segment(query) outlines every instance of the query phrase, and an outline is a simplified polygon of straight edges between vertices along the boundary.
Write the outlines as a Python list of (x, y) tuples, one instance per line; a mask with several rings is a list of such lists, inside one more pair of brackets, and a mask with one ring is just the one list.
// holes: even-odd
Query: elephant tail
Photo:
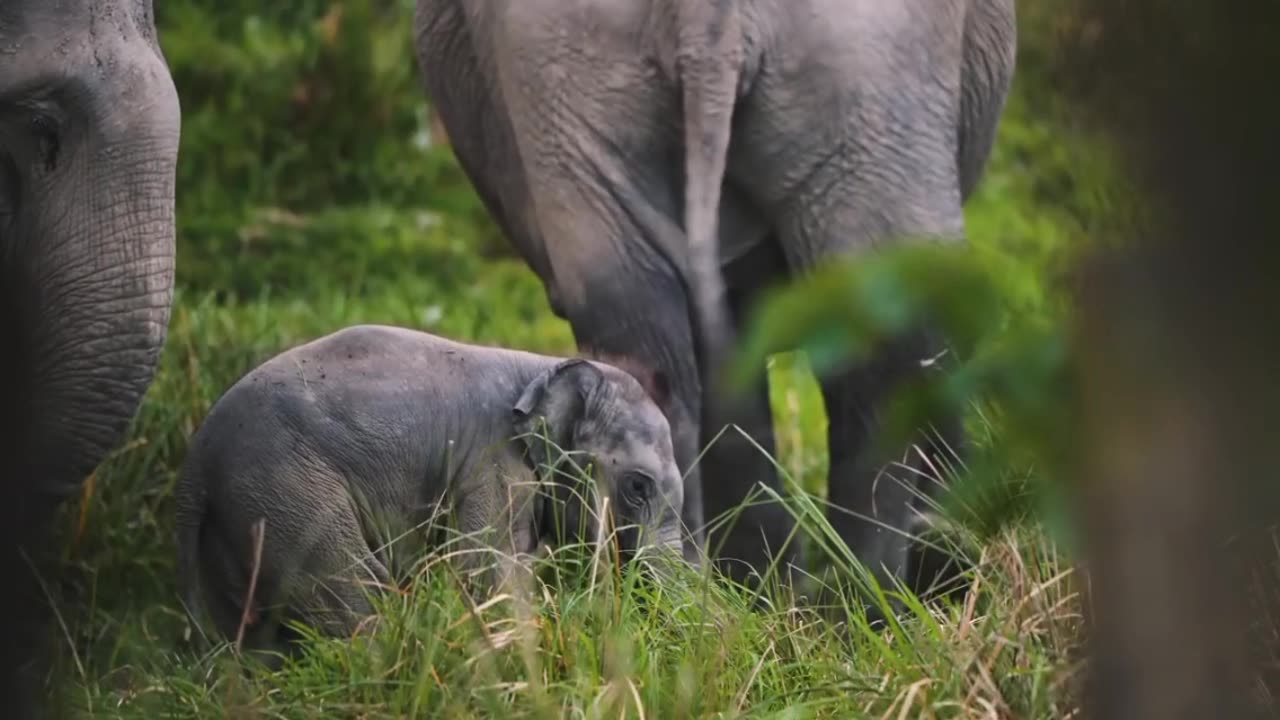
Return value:
[(745, 54), (738, 0), (707, 0), (678, 3), (679, 23), (678, 73), (682, 91), (685, 161), (685, 229), (689, 251), (686, 280), (691, 296), (704, 380), (708, 380), (726, 357), (730, 341), (730, 326), (719, 258), (719, 211), (722, 184), (726, 170), (733, 111), (738, 97)]

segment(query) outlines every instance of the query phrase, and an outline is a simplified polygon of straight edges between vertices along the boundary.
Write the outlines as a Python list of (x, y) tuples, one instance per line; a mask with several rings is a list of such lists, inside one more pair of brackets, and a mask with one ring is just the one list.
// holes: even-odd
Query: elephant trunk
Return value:
[(646, 543), (641, 553), (646, 569), (653, 573), (653, 577), (660, 582), (676, 581), (691, 565), (695, 570), (701, 567), (695, 556), (693, 559), (686, 556), (686, 546), (682, 526), (678, 519), (671, 523), (665, 523), (657, 529), (652, 541)]
[(688, 563), (695, 567), (699, 565), (696, 556), (688, 557), (682, 526), (679, 520), (679, 516), (675, 515), (662, 523), (647, 543), (648, 547), (646, 554), (659, 565), (667, 565), (673, 563)]
[(83, 480), (121, 439), (152, 379), (166, 335), (173, 290), (174, 262), (174, 198), (178, 132), (177, 97), (167, 73), (158, 73), (142, 108), (123, 103), (97, 120), (68, 158), (61, 185), (50, 188), (23, 218), (25, 243), (12, 257), (11, 301), (16, 306), (5, 321), (18, 323), (17, 338), (17, 392), (23, 431), (17, 450), (23, 477), (18, 478), (41, 504), (55, 505), (76, 492)]
[(663, 533), (658, 543), (668, 551), (673, 553), (677, 556), (683, 557), (684, 553), (684, 549), (683, 534), (677, 517), (677, 521), (671, 524)]

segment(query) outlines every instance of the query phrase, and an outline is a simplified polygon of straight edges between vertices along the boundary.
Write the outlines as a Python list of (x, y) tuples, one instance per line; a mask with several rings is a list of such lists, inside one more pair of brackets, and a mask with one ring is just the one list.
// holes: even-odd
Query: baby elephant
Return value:
[(412, 536), (443, 509), (469, 555), (493, 547), (507, 557), (534, 551), (540, 542), (590, 541), (597, 530), (578, 468), (592, 468), (599, 496), (611, 507), (621, 550), (629, 555), (645, 545), (681, 552), (683, 490), (663, 409), (665, 379), (594, 360), (557, 358), (521, 351), (465, 344), (405, 328), (360, 324), (285, 351), (247, 374), (225, 393), (194, 436), (176, 491), (179, 585), (192, 620), (203, 606), (218, 632), (252, 650), (290, 651), (288, 619), (298, 619), (329, 635), (350, 635), (373, 610), (366, 594), (406, 568), (391, 559), (389, 541)]

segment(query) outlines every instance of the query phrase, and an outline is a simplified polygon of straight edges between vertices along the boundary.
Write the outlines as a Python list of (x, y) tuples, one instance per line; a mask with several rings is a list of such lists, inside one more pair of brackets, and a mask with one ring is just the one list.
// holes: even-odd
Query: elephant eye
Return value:
[(622, 493), (627, 502), (636, 507), (643, 507), (649, 503), (655, 491), (655, 482), (650, 476), (640, 472), (629, 472), (624, 476), (622, 484)]
[(26, 122), (28, 136), (33, 140), (31, 147), (47, 172), (52, 172), (58, 165), (58, 157), (61, 151), (61, 125), (56, 118), (45, 111), (34, 109), (29, 109)]
[(31, 116), (29, 123), (30, 130), (36, 141), (40, 157), (47, 171), (55, 170), (60, 150), (60, 130), (58, 122), (52, 117), (43, 113), (37, 113)]

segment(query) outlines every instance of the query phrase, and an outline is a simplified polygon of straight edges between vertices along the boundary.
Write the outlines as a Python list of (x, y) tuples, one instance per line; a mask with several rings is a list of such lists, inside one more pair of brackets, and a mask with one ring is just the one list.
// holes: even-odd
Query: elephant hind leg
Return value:
[(701, 471), (696, 463), (700, 449), (701, 383), (694, 353), (692, 330), (685, 290), (674, 270), (617, 257), (607, 264), (612, 270), (587, 277), (586, 301), (567, 306), (567, 313), (579, 348), (585, 355), (612, 358), (618, 362), (662, 373), (668, 379), (669, 400), (660, 404), (669, 422), (677, 465), (685, 477), (682, 519), (687, 533), (686, 558), (697, 559), (705, 543)]
[[(964, 222), (954, 148), (954, 129), (936, 126), (924, 115), (900, 118), (906, 126), (894, 129), (893, 137), (860, 137), (858, 128), (849, 128), (846, 154), (828, 157), (804, 169), (805, 183), (789, 189), (778, 220), (780, 240), (791, 271), (799, 276), (832, 261), (849, 258), (900, 242), (963, 242)], [(888, 338), (863, 367), (846, 369), (819, 380), (827, 412), (830, 465), (828, 488), (829, 520), (853, 553), (882, 581), (906, 579), (911, 543), (907, 536), (922, 488), (937, 489), (932, 481), (919, 482), (922, 468), (903, 468), (894, 464), (910, 454), (907, 447), (873, 458), (873, 440), (895, 391), (920, 373), (926, 362), (943, 354), (947, 345), (931, 328), (920, 327), (899, 337)], [(951, 431), (957, 423), (940, 417), (932, 422)], [(906, 146), (885, 144), (899, 137), (912, 139)], [(954, 435), (946, 441), (959, 445)]]
[(891, 579), (901, 579), (916, 593), (926, 593), (943, 582), (957, 568), (941, 552), (913, 542), (913, 533), (923, 526), (920, 514), (928, 511), (945, 478), (939, 476), (963, 441), (957, 417), (930, 419), (930, 427), (921, 429), (922, 443), (906, 448), (878, 447), (875, 433), (882, 428), (883, 415), (896, 390), (917, 371), (919, 360), (937, 349), (937, 341), (923, 332), (895, 339), (867, 364), (820, 380), (829, 423), (830, 470), (828, 487), (829, 519), (833, 527), (886, 590), (892, 590)]
[(303, 580), (294, 600), (298, 619), (325, 635), (333, 637), (352, 637), (363, 628), (375, 613), (372, 595), (389, 585), (377, 577), (384, 572), (376, 559), (369, 559), (353, 568), (349, 563), (342, 573), (333, 573), (325, 577), (316, 576)]
[(352, 511), (334, 512), (326, 521), (325, 530), (306, 546), (307, 555), (301, 572), (294, 577), (291, 604), (298, 618), (322, 634), (334, 637), (352, 637), (366, 625), (369, 618), (375, 614), (373, 599), (378, 593), (395, 586), (391, 574), (375, 552)]
[[(392, 583), (390, 574), (368, 545), (352, 505), (330, 475), (326, 474), (310, 479), (313, 488), (325, 484), (334, 488), (329, 497), (311, 496), (322, 501), (254, 522), (221, 524), (210, 521), (201, 532), (200, 551), (204, 603), (219, 632), (228, 640), (242, 639), (242, 649), (265, 655), (294, 655), (301, 637), (289, 624), (295, 619), (328, 636), (352, 636), (364, 619), (375, 612), (369, 594)], [(228, 537), (228, 524), (246, 532), (247, 537)], [(265, 499), (286, 507), (290, 501), (268, 494)], [(263, 657), (273, 666), (279, 660)]]
[[(554, 25), (592, 33), (599, 30), (595, 11), (589, 5), (546, 1), (511, 3), (501, 24), (500, 51), (493, 54), (499, 86), (520, 92), (503, 92), (511, 133), (527, 178), (528, 199), (546, 262), (533, 265), (548, 287), (549, 300), (570, 325), (583, 354), (618, 358), (666, 375), (672, 400), (663, 408), (671, 426), (677, 464), (686, 477), (683, 519), (689, 533), (686, 555), (701, 552), (703, 518), (699, 474), (694, 462), (698, 453), (701, 392), (688, 295), (681, 272), (688, 249), (682, 225), (681, 173), (670, 161), (681, 153), (679, 137), (671, 134), (671, 118), (679, 112), (678, 88), (654, 79), (649, 47), (596, 43), (602, 54), (589, 59), (573, 56), (560, 63), (527, 62), (560, 41), (544, 31)], [(641, 36), (613, 34), (609, 37), (642, 42)], [(593, 72), (602, 63), (609, 64), (609, 73)]]
[(288, 609), (276, 605), (280, 583), (272, 571), (251, 555), (245, 555), (242, 548), (253, 548), (253, 543), (234, 542), (222, 533), (226, 530), (213, 523), (204, 523), (199, 532), (197, 558), (200, 588), (200, 602), (212, 621), (213, 627), (226, 641), (240, 642), (242, 648), (261, 655), (268, 665), (279, 664), (274, 656), (291, 654), (293, 650), (290, 634), (284, 631), (283, 617)]
[[(731, 415), (711, 418), (709, 411), (715, 405), (705, 402), (701, 444), (705, 451), (701, 462), (709, 547), (720, 569), (737, 582), (754, 583), (753, 575), (772, 586), (774, 579), (766, 576), (775, 558), (778, 562), (777, 580), (785, 587), (793, 584), (792, 568), (804, 567), (799, 537), (791, 538), (796, 522), (787, 510), (761, 491), (767, 487), (783, 495), (784, 491), (774, 462), (778, 461), (769, 380), (765, 373), (747, 395), (732, 404), (719, 406), (730, 409)], [(747, 254), (725, 268), (729, 308), (736, 335), (740, 333), (750, 307), (769, 284), (784, 277), (785, 261), (774, 239), (768, 237)]]

